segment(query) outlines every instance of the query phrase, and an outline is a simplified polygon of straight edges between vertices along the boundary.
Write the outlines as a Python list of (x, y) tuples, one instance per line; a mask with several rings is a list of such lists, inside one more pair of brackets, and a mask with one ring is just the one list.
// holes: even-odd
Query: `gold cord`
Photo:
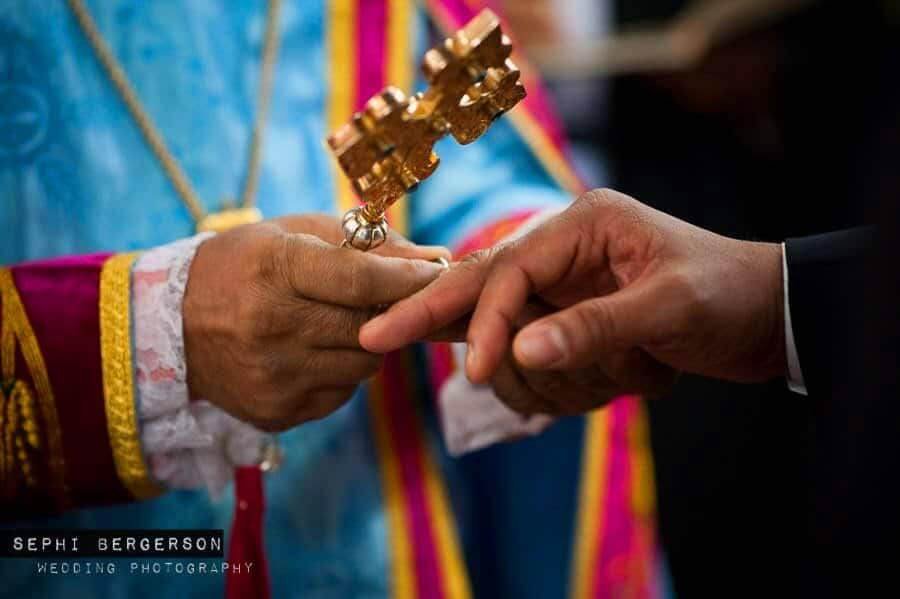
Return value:
[(105, 409), (110, 444), (117, 474), (124, 487), (137, 499), (146, 499), (159, 494), (161, 490), (152, 477), (142, 451), (139, 424), (135, 401), (135, 387), (132, 357), (131, 338), (132, 323), (130, 312), (130, 273), (137, 254), (118, 254), (104, 262), (100, 276), (100, 338)]
[(274, 71), (280, 42), (278, 27), (280, 16), (281, 0), (269, 0), (266, 22), (266, 29), (257, 99), (257, 108), (250, 146), (246, 177), (240, 199), (240, 206), (247, 208), (253, 206), (258, 184), (261, 151), (271, 103), (271, 95), (274, 79)]
[[(166, 145), (159, 131), (140, 101), (124, 70), (99, 30), (83, 0), (66, 0), (101, 65), (122, 99), (145, 139), (195, 222), (199, 224), (207, 215), (199, 197), (178, 161)], [(251, 136), (246, 177), (240, 200), (242, 209), (253, 207), (258, 183), (261, 152), (271, 99), (271, 92), (279, 42), (279, 20), (281, 0), (268, 0), (265, 36), (257, 100), (257, 111)]]

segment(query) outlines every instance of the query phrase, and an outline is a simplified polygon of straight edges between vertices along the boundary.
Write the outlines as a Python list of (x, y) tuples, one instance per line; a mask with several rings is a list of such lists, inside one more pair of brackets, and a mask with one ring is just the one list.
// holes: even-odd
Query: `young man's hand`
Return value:
[[(566, 211), (514, 242), (470, 255), (425, 289), (391, 307), (389, 311), (366, 324), (360, 334), (361, 345), (372, 352), (386, 352), (428, 336), (473, 312), (468, 329), (467, 375), (476, 383), (493, 379), (510, 352), (522, 369), (574, 372), (600, 364), (616, 364), (619, 379), (628, 381), (629, 392), (658, 387), (657, 376), (668, 368), (737, 381), (762, 381), (785, 373), (781, 246), (735, 240), (700, 229), (611, 190), (596, 190), (583, 195)], [(530, 298), (536, 297), (558, 310), (523, 327), (512, 340), (515, 325)]]

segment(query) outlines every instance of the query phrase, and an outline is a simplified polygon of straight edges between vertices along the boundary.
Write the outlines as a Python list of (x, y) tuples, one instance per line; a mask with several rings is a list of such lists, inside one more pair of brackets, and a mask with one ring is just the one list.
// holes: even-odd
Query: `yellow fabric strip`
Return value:
[(656, 509), (656, 491), (654, 477), (654, 468), (649, 435), (649, 419), (645, 402), (634, 397), (635, 414), (632, 420), (629, 432), (629, 441), (632, 477), (632, 509), (637, 516), (646, 520), (651, 520), (655, 517)]
[[(405, 506), (403, 485), (398, 458), (392, 447), (384, 395), (383, 372), (369, 381), (369, 407), (374, 438), (379, 460), (379, 470), (388, 530), (391, 596), (397, 599), (413, 599), (416, 594), (416, 582), (409, 521)], [(335, 131), (347, 123), (353, 114), (358, 72), (358, 58), (356, 51), (357, 0), (328, 0), (327, 26), (328, 30), (328, 71), (331, 75), (327, 120), (329, 132)], [(342, 213), (356, 205), (356, 198), (348, 181), (335, 161), (333, 165), (337, 209)]]
[(112, 257), (103, 264), (100, 279), (100, 333), (103, 387), (108, 430), (115, 466), (121, 482), (136, 499), (146, 499), (159, 494), (161, 490), (151, 477), (142, 452), (135, 399), (131, 342), (131, 317), (130, 290), (131, 268), (137, 254), (120, 254)]
[(425, 492), (432, 516), (433, 531), (443, 578), (443, 596), (449, 599), (467, 599), (471, 597), (470, 585), (463, 559), (455, 523), (441, 476), (427, 445), (422, 452), (425, 471)]
[(68, 487), (65, 481), (65, 467), (62, 443), (62, 434), (56, 410), (55, 400), (46, 365), (36, 337), (28, 318), (15, 285), (11, 271), (6, 268), (0, 268), (0, 301), (2, 301), (2, 333), (0, 333), (0, 351), (2, 351), (2, 378), (9, 380), (15, 378), (15, 353), (16, 341), (29, 371), (37, 394), (37, 400), (44, 425), (47, 444), (47, 458), (50, 475), (51, 492), (61, 510), (69, 505)]
[(384, 396), (384, 373), (380, 373), (369, 383), (369, 403), (377, 451), (378, 451), (383, 494), (383, 504), (387, 513), (388, 529), (388, 537), (390, 549), (390, 570), (391, 596), (395, 599), (412, 599), (416, 594), (416, 574), (413, 565), (413, 551), (403, 486), (398, 458), (392, 446)]
[[(388, 13), (387, 50), (385, 80), (386, 84), (399, 88), (406, 94), (411, 94), (413, 85), (413, 70), (414, 58), (411, 50), (413, 35), (412, 27), (415, 4), (409, 0), (387, 0)], [(408, 196), (404, 196), (392, 205), (388, 210), (388, 221), (391, 227), (404, 236), (409, 234), (408, 217)]]
[(575, 531), (576, 535), (570, 595), (571, 599), (588, 599), (593, 593), (593, 574), (600, 554), (603, 520), (607, 489), (607, 479), (610, 457), (610, 448), (609, 437), (612, 412), (607, 408), (593, 413), (586, 418), (581, 468), (579, 506)]
[[(327, 122), (329, 134), (335, 131), (348, 122), (353, 113), (357, 76), (357, 59), (355, 50), (356, 30), (356, 4), (358, 0), (329, 0), (327, 19), (327, 45), (329, 56), (328, 67), (325, 72), (330, 73), (330, 96), (327, 111)], [(337, 163), (333, 161), (335, 191), (338, 208), (341, 214), (354, 207), (356, 202), (352, 187)]]

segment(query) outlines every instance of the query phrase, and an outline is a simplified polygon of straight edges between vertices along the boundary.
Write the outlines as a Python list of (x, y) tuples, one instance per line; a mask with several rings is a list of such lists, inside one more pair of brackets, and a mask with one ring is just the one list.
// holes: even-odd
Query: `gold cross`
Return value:
[(502, 33), (498, 17), (486, 8), (451, 37), (425, 54), (422, 66), (429, 88), (408, 98), (400, 89), (389, 86), (369, 100), (362, 111), (354, 114), (351, 120), (328, 138), (328, 144), (364, 205), (348, 212), (344, 218), (345, 244), (363, 250), (372, 249), (384, 241), (386, 234), (384, 215), (389, 206), (432, 174), (440, 162), (433, 149), (435, 143), (449, 133), (461, 144), (471, 143), (481, 136), (495, 119), (514, 107), (526, 95), (517, 66), (509, 59), (512, 49), (509, 38)]

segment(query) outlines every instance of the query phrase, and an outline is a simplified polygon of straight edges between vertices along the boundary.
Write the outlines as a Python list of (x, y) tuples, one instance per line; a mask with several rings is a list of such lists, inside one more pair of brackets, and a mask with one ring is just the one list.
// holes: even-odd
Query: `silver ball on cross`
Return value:
[(389, 226), (383, 216), (374, 219), (369, 215), (364, 206), (359, 206), (346, 212), (342, 220), (342, 227), (345, 238), (344, 245), (363, 251), (368, 251), (376, 248), (386, 241)]

